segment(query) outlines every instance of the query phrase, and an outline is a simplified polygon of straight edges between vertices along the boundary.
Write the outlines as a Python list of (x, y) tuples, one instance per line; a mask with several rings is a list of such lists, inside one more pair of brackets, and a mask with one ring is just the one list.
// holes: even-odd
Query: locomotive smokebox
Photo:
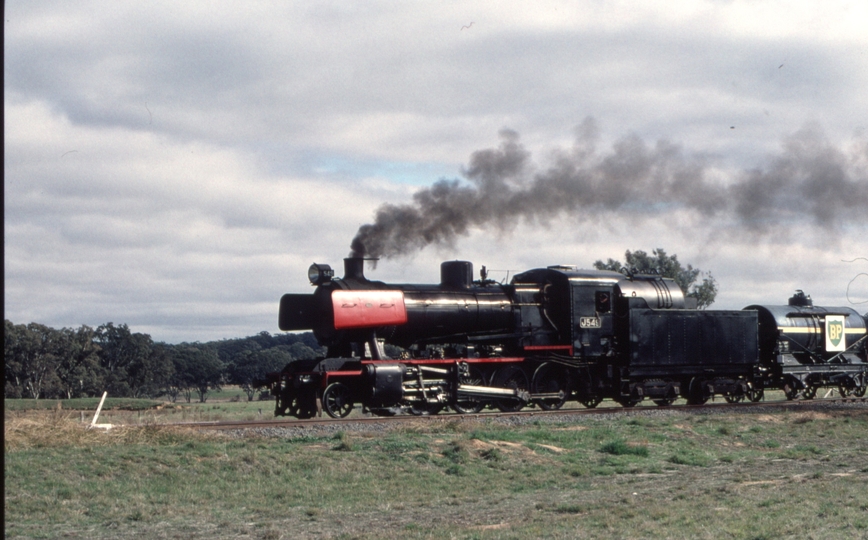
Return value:
[(472, 285), (473, 277), (473, 264), (468, 261), (446, 261), (441, 264), (441, 286), (446, 287), (464, 289), (468, 288)]
[(361, 281), (365, 281), (366, 279), (364, 275), (364, 263), (365, 259), (360, 257), (344, 258), (344, 280), (349, 280), (351, 279)]

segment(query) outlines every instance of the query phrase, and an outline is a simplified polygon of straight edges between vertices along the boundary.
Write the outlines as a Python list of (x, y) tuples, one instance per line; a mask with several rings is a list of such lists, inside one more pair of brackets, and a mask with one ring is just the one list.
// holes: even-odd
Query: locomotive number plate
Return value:
[(580, 328), (601, 328), (601, 322), (600, 318), (596, 317), (580, 317), (579, 324)]

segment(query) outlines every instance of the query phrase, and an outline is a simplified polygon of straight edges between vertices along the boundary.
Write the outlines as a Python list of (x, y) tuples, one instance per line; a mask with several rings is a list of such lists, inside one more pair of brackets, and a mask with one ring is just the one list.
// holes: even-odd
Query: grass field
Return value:
[(150, 425), (126, 427), (105, 432), (84, 430), (75, 414), (61, 410), (6, 414), (5, 490), (6, 538), (286, 538), (733, 538), (737, 539), (808, 538), (868, 538), (868, 408), (826, 406), (802, 412), (703, 414), (653, 411), (583, 419), (576, 423), (539, 423), (508, 427), (491, 422), (428, 422), (381, 433), (363, 432), (304, 438), (235, 438)]
[[(180, 399), (174, 403), (164, 400), (121, 398), (108, 397), (105, 402), (98, 421), (109, 424), (145, 424), (179, 422), (232, 420), (254, 420), (273, 417), (274, 400), (248, 402), (246, 394), (236, 387), (227, 387), (217, 391), (209, 392), (207, 402), (199, 403), (195, 395), (190, 403)], [(101, 399), (96, 398), (54, 399), (4, 399), (5, 411), (57, 410), (74, 411), (80, 423), (90, 423)]]

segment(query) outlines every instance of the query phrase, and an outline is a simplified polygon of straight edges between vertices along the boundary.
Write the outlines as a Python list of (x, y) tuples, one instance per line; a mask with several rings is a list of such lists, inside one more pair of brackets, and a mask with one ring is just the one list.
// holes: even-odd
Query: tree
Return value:
[(165, 348), (156, 346), (147, 335), (149, 343), (146, 354), (138, 357), (127, 367), (127, 379), (132, 397), (155, 397), (163, 393), (174, 372), (174, 365), (170, 356), (165, 353)]
[(310, 347), (299, 341), (300, 342), (293, 343), (289, 348), (289, 352), (293, 360), (311, 360), (317, 358), (317, 352)]
[(5, 320), (4, 337), (4, 367), (5, 389), (4, 394), (6, 398), (21, 398), (23, 394), (23, 385), (22, 381), (23, 369), (20, 356), (18, 354), (18, 350), (21, 337), (21, 327), (14, 325), (10, 320)]
[(59, 337), (59, 332), (49, 327), (36, 323), (26, 325), (15, 325), (6, 320), (4, 343), (6, 382), (10, 393), (22, 396), (28, 395), (37, 400), (45, 393), (56, 391), (59, 386), (56, 370), (58, 362), (57, 354)]
[(100, 392), (103, 385), (99, 360), (99, 347), (93, 342), (94, 330), (88, 326), (83, 325), (79, 329), (63, 328), (59, 331), (59, 338), (57, 350), (58, 362), (56, 372), (66, 399), (88, 395), (95, 395)]
[(233, 360), (228, 369), (228, 374), (231, 382), (239, 385), (248, 397), (248, 401), (252, 401), (255, 392), (263, 386), (267, 374), (281, 371), (285, 365), (293, 360), (292, 356), (280, 347), (275, 347), (264, 350), (249, 350), (239, 353)]
[(171, 360), (173, 367), (171, 375), (167, 381), (165, 393), (167, 393), (171, 401), (175, 402), (179, 396), (183, 395), (187, 403), (191, 402), (193, 392), (198, 386), (196, 364), (198, 360), (199, 349), (188, 344), (174, 345), (160, 344), (164, 355)]
[(205, 402), (208, 391), (212, 389), (220, 390), (222, 384), (225, 366), (214, 348), (206, 345), (185, 343), (175, 347), (174, 363), (177, 375), (176, 381), (183, 388), (188, 402), (190, 402), (192, 389), (197, 391), (201, 403)]
[[(709, 306), (713, 303), (718, 291), (716, 281), (710, 272), (704, 272), (689, 265), (683, 267), (675, 254), (668, 256), (664, 250), (659, 248), (654, 250), (651, 255), (641, 250), (633, 252), (627, 250), (625, 254), (625, 264), (609, 258), (605, 263), (598, 259), (593, 266), (600, 270), (610, 270), (620, 272), (627, 269), (635, 273), (655, 273), (675, 280), (685, 295), (696, 299), (698, 308), (703, 309)], [(695, 284), (700, 277), (702, 277), (701, 283)]]
[(131, 332), (126, 323), (116, 326), (110, 322), (97, 327), (94, 336), (94, 341), (100, 348), (99, 354), (101, 367), (105, 370), (105, 385), (108, 392), (115, 396), (138, 396), (147, 394), (159, 386), (160, 380), (164, 376), (159, 371), (167, 369), (166, 363), (152, 358), (153, 341), (149, 335)]

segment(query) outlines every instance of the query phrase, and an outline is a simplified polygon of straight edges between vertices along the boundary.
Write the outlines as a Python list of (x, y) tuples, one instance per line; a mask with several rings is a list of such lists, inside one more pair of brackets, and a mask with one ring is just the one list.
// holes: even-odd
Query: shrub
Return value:
[(631, 445), (621, 440), (617, 440), (605, 444), (600, 448), (600, 452), (616, 455), (634, 455), (644, 457), (648, 457), (649, 453), (647, 446), (641, 445)]

